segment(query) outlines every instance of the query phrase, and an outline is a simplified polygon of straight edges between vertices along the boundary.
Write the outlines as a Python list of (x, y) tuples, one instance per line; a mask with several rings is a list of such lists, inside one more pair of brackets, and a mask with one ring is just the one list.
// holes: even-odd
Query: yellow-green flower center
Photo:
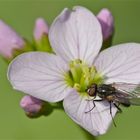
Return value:
[(96, 66), (91, 66), (90, 68), (87, 64), (82, 61), (78, 59), (77, 60), (71, 61), (69, 65), (70, 69), (66, 74), (65, 72), (65, 80), (67, 85), (73, 87), (71, 88), (75, 88), (79, 93), (85, 93), (87, 91), (88, 87), (90, 87), (93, 83), (97, 84), (101, 84), (103, 82), (103, 78), (100, 73), (98, 73), (95, 67)]

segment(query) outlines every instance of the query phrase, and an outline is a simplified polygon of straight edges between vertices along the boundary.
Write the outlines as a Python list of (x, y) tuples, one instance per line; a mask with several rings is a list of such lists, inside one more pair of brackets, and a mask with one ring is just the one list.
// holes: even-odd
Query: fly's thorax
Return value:
[(65, 72), (65, 80), (67, 85), (71, 87), (76, 89), (78, 93), (86, 95), (88, 95), (87, 91), (88, 93), (89, 91), (91, 95), (92, 95), (94, 91), (95, 92), (93, 88), (89, 90), (89, 86), (90, 87), (94, 84), (92, 83), (99, 85), (97, 84), (101, 84), (103, 81), (103, 76), (98, 72), (97, 71), (95, 66), (89, 66), (84, 62), (78, 59), (77, 60), (71, 61), (69, 64), (69, 70), (66, 74)]
[(102, 84), (100, 85), (99, 85), (97, 89), (98, 95), (100, 98), (106, 98), (107, 96), (111, 96), (115, 94), (116, 90), (115, 88), (110, 85)]
[(109, 95), (105, 97), (107, 101), (114, 101), (116, 99), (115, 95), (111, 94), (113, 95)]

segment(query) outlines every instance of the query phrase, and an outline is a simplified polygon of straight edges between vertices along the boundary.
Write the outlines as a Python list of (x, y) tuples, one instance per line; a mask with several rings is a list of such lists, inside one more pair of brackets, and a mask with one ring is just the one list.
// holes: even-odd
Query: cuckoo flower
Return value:
[[(93, 101), (89, 99), (91, 98), (87, 93), (87, 88), (93, 83), (99, 84), (104, 83), (106, 84), (116, 82), (122, 82), (139, 83), (140, 79), (140, 73), (139, 75), (140, 66), (140, 45), (133, 43), (123, 44), (114, 46), (99, 53), (102, 45), (102, 34), (101, 27), (96, 17), (87, 9), (83, 7), (74, 7), (72, 11), (66, 8), (62, 12), (54, 21), (50, 28), (49, 33), (49, 39), (52, 47), (55, 54), (46, 53), (42, 52), (32, 52), (23, 54), (19, 56), (10, 64), (8, 72), (8, 77), (14, 89), (22, 91), (37, 98), (50, 102), (57, 102), (63, 100), (63, 105), (66, 113), (77, 123), (82, 127), (94, 135), (100, 135), (105, 133), (108, 129), (112, 121), (110, 113), (110, 106), (107, 101), (95, 102), (96, 106), (91, 112), (85, 113), (90, 110), (93, 106)], [(112, 103), (112, 116), (114, 117), (117, 111), (116, 107)]]

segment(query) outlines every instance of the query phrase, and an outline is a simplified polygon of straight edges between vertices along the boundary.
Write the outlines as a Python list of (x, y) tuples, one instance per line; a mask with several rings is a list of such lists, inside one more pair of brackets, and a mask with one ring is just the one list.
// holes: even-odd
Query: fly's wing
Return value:
[(113, 85), (111, 86), (115, 87), (116, 91), (115, 97), (116, 95), (116, 101), (120, 102), (121, 103), (131, 105), (129, 104), (136, 105), (140, 105), (140, 84), (123, 83), (122, 83), (113, 83)]

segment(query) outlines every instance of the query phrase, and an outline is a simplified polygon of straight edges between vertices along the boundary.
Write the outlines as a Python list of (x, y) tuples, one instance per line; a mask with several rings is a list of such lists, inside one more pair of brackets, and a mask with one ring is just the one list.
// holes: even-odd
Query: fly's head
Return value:
[(92, 97), (96, 97), (97, 89), (97, 85), (96, 84), (92, 84), (87, 90), (88, 95)]

